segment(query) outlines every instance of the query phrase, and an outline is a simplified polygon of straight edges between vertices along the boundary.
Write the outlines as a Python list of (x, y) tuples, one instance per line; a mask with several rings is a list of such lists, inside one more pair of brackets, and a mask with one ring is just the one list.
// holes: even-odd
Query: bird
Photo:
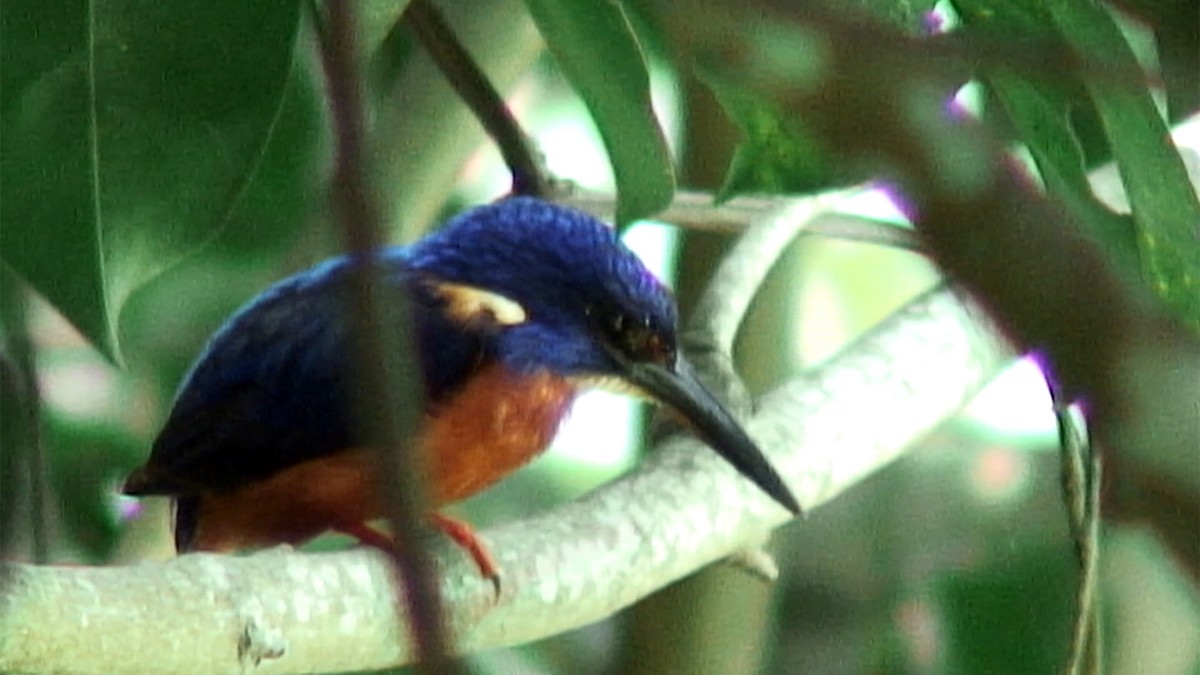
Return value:
[[(465, 548), (486, 577), (497, 578), (496, 563), (468, 525), (437, 512), (441, 507), (469, 498), (526, 464), (548, 446), (579, 392), (594, 388), (617, 389), (667, 406), (742, 474), (793, 515), (801, 509), (786, 484), (728, 409), (701, 383), (678, 347), (677, 305), (669, 291), (602, 221), (580, 211), (532, 197), (514, 196), (468, 210), (412, 245), (381, 247), (370, 257), (387, 288), (406, 294), (425, 403), (414, 443), (428, 472), (433, 523)], [(379, 472), (356, 424), (353, 367), (345, 299), (357, 258), (341, 255), (277, 282), (240, 308), (216, 331), (184, 377), (147, 461), (123, 482), (125, 495), (172, 497), (176, 552), (250, 550), (280, 544), (300, 545), (328, 531), (347, 533), (366, 544), (387, 547), (392, 540), (370, 524), (383, 516)]]

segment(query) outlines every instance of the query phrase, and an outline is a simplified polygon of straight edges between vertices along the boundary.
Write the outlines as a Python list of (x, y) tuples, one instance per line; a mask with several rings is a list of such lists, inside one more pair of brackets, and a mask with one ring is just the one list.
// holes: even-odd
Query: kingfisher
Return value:
[[(426, 404), (415, 444), (428, 471), (433, 523), (466, 549), (486, 577), (497, 579), (496, 563), (468, 526), (435, 510), (474, 495), (530, 461), (548, 446), (580, 390), (599, 387), (631, 393), (669, 407), (736, 469), (791, 513), (801, 511), (791, 492), (733, 416), (696, 377), (677, 346), (677, 308), (669, 291), (604, 223), (580, 211), (530, 197), (513, 197), (469, 210), (413, 245), (381, 248), (373, 259), (385, 285), (407, 294)], [(348, 534), (367, 544), (386, 547), (392, 540), (369, 523), (383, 517), (381, 475), (356, 426), (353, 366), (345, 301), (355, 259), (342, 255), (280, 281), (236, 311), (212, 337), (184, 379), (147, 462), (128, 477), (122, 490), (129, 495), (165, 495), (174, 499), (174, 540), (177, 551), (238, 551), (286, 543), (297, 546), (329, 530)]]

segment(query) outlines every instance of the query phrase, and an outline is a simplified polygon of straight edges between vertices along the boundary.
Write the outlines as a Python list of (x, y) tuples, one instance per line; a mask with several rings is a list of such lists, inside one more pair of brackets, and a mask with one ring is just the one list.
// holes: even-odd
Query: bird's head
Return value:
[(516, 197), (468, 211), (413, 247), (408, 263), (426, 289), (443, 301), (443, 311), (460, 324), (484, 335), (497, 359), (518, 372), (548, 371), (588, 386), (624, 391), (667, 405), (681, 415), (718, 452), (789, 511), (800, 512), (791, 493), (735, 419), (697, 379), (677, 348), (677, 308), (669, 291), (616, 236), (612, 229), (585, 213), (532, 198)]
[(667, 363), (675, 357), (676, 306), (668, 291), (602, 222), (575, 210), (530, 198), (514, 198), (466, 212), (414, 247), (409, 265), (429, 280), (426, 287), (444, 300), (446, 311), (464, 324), (495, 335), (496, 353), (508, 366), (521, 371), (548, 370), (574, 379), (620, 377), (625, 373), (620, 360)]

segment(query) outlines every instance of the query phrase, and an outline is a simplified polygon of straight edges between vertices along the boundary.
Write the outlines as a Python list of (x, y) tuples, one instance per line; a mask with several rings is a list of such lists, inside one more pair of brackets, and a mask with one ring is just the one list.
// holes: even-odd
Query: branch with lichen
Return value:
[[(243, 672), (246, 668), (278, 673), (376, 669), (412, 661), (407, 622), (393, 600), (394, 581), (385, 558), (367, 549), (307, 555), (283, 547), (243, 558), (193, 553), (168, 562), (105, 568), (49, 567), (5, 563), (0, 604), (0, 670), (7, 672)], [(617, 480), (549, 512), (487, 530), (481, 534), (496, 555), (504, 580), (500, 598), (460, 551), (448, 545), (436, 548), (449, 629), (460, 652), (524, 643), (600, 620), (679, 578), (760, 542), (790, 516), (692, 437), (676, 436), (664, 440), (638, 468)], [(825, 364), (790, 381), (759, 399), (746, 426), (808, 511), (820, 506), (892, 461), (919, 438), (962, 407), (1012, 356), (982, 315), (948, 287), (939, 287), (922, 295)], [(766, 269), (805, 217), (794, 210), (788, 218), (769, 219), (722, 267), (711, 297), (748, 298), (761, 282), (761, 273), (737, 274), (733, 271)], [(718, 322), (741, 321), (745, 303), (734, 301)], [(870, 425), (861, 420), (866, 410), (873, 411)]]

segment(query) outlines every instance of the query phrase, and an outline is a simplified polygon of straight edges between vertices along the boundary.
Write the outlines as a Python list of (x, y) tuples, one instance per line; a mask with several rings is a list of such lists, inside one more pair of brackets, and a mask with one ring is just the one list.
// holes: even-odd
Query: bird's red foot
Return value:
[(490, 551), (468, 523), (439, 513), (432, 513), (431, 518), (435, 526), (466, 551), (475, 563), (483, 577), (491, 582), (497, 598), (500, 594), (500, 578), (497, 564)]
[[(488, 548), (476, 535), (472, 527), (465, 522), (434, 512), (430, 517), (434, 525), (459, 546), (464, 549), (474, 562), (484, 578), (492, 583), (497, 598), (500, 593), (500, 578), (497, 565)], [(358, 540), (361, 544), (378, 549), (390, 555), (395, 552), (396, 542), (393, 537), (376, 529), (365, 523), (356, 523), (337, 527), (337, 530)]]

